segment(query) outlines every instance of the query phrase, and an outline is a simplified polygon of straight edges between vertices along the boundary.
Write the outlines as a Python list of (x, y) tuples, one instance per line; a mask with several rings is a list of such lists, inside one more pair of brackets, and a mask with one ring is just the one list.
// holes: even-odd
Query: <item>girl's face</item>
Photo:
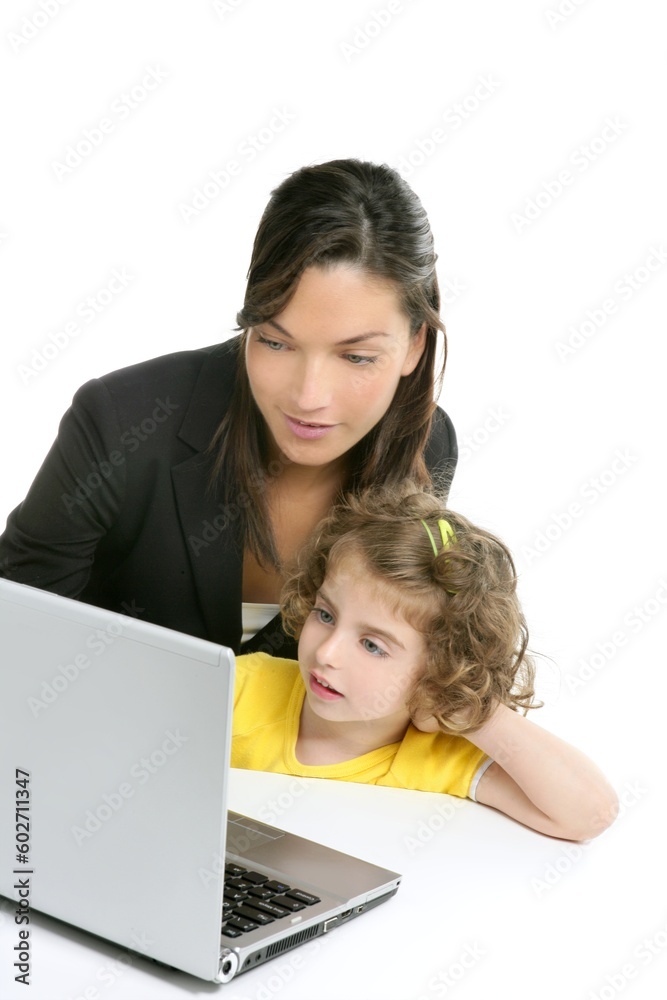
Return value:
[(425, 653), (423, 636), (392, 611), (385, 585), (365, 568), (361, 559), (354, 551), (342, 555), (327, 575), (317, 596), (315, 605), (303, 627), (299, 643), (299, 666), (305, 684), (308, 709), (319, 717), (335, 723), (364, 722), (383, 735), (384, 743), (400, 740), (410, 720), (406, 705), (410, 687), (422, 671)]
[(327, 268), (311, 267), (305, 270), (288, 305), (272, 319), (251, 329), (247, 341), (246, 362), (251, 391), (268, 428), (273, 449), (299, 465), (317, 467), (336, 462), (369, 432), (387, 411), (402, 377), (414, 371), (424, 347), (425, 327), (414, 337), (410, 337), (408, 319), (401, 310), (394, 286), (346, 266)]

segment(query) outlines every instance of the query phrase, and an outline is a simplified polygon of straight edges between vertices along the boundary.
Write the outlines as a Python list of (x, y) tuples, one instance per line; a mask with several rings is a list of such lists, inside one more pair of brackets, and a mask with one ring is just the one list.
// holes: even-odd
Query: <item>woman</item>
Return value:
[(1, 575), (243, 650), (295, 656), (293, 643), (282, 631), (277, 605), (284, 574), (315, 526), (341, 492), (410, 477), (423, 484), (434, 478), (442, 489), (450, 484), (457, 458), (455, 433), (447, 415), (434, 405), (443, 377), (435, 372), (438, 329), (443, 332), (432, 236), (422, 205), (403, 179), (389, 167), (356, 160), (338, 160), (297, 170), (273, 191), (255, 237), (244, 305), (237, 317), (239, 336), (216, 346), (168, 355), (94, 379), (79, 389), (61, 422), (57, 438), (23, 503), (10, 514), (0, 545)]

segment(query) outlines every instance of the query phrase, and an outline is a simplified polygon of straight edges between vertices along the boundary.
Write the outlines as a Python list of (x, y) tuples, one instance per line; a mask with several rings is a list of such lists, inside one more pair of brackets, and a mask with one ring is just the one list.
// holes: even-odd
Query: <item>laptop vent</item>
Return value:
[(288, 949), (299, 945), (317, 935), (320, 925), (316, 924), (312, 926), (280, 941), (276, 942), (268, 947), (264, 958), (269, 959), (279, 954)]

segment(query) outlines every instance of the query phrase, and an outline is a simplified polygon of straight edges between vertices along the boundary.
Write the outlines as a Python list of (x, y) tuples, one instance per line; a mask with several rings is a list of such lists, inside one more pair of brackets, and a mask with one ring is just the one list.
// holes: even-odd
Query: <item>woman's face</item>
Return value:
[(246, 361), (251, 391), (270, 433), (274, 453), (280, 452), (290, 461), (303, 466), (322, 467), (338, 461), (374, 427), (389, 408), (400, 379), (415, 369), (424, 347), (425, 323), (417, 336), (410, 338), (408, 318), (400, 309), (398, 296), (393, 285), (341, 264), (331, 268), (311, 267), (305, 270), (288, 305), (272, 319), (250, 329), (247, 342)]

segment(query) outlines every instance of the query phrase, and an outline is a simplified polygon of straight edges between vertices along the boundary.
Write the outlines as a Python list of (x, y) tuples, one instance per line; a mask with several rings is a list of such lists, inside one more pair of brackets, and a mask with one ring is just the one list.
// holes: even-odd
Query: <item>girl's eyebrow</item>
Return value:
[[(405, 651), (405, 647), (395, 635), (390, 632), (368, 623), (361, 622), (358, 626), (360, 630), (370, 632)], [(335, 605), (328, 597), (322, 589), (320, 588), (316, 595), (316, 601), (320, 599), (330, 606), (337, 615), (337, 610)]]
[(317, 592), (315, 596), (315, 601), (322, 600), (326, 603), (336, 612), (337, 610), (335, 605), (331, 599), (326, 595), (321, 587)]
[[(336, 342), (336, 346), (342, 346), (354, 344), (376, 336), (389, 337), (388, 333), (381, 331), (368, 331), (368, 332)], [(293, 336), (274, 320), (267, 320), (266, 323), (278, 330), (281, 334), (289, 339), (294, 340)]]

